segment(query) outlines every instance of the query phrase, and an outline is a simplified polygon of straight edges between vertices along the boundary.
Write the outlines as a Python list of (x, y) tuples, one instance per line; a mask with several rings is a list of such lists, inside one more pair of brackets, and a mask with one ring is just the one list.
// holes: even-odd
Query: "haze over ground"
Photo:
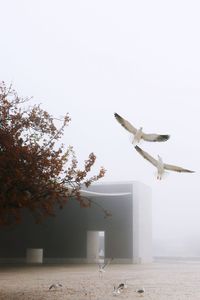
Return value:
[[(108, 170), (103, 181), (139, 180), (151, 186), (153, 194), (153, 223), (154, 255), (189, 255), (200, 256), (200, 204), (199, 163), (200, 144), (199, 137), (200, 87), (200, 49), (199, 32), (200, 24), (199, 13), (200, 5), (198, 1), (182, 1), (178, 0), (163, 2), (157, 0), (147, 1), (124, 1), (108, 0), (96, 1), (88, 0), (82, 1), (24, 0), (10, 1), (1, 1), (1, 58), (0, 79), (13, 84), (21, 96), (35, 96), (31, 103), (42, 103), (42, 107), (58, 117), (69, 111), (72, 120), (65, 134), (65, 144), (74, 146), (80, 162), (85, 160), (92, 150), (97, 156), (96, 171), (101, 164)], [(167, 163), (171, 163), (194, 170), (196, 174), (180, 174), (171, 172), (162, 182), (156, 181), (154, 168), (135, 151), (129, 140), (129, 135), (114, 119), (114, 111), (133, 123), (136, 127), (143, 126), (145, 131), (171, 134), (170, 140), (164, 143), (144, 143), (140, 146), (154, 156), (160, 155)]]

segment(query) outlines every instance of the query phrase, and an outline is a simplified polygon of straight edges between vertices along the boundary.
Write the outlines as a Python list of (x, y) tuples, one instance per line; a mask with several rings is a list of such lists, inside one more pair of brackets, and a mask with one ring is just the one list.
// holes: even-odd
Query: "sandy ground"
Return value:
[[(1, 266), (0, 271), (0, 300), (27, 300), (31, 299), (38, 300), (50, 299), (55, 300), (59, 299), (82, 300), (102, 299), (106, 300), (118, 298), (119, 299), (137, 299), (168, 300), (172, 299), (179, 300), (196, 300), (200, 299), (200, 262), (196, 263), (176, 263), (155, 263), (148, 265), (117, 265), (113, 264), (108, 266), (102, 278), (99, 278), (98, 267), (95, 265), (65, 265), (9, 266), (10, 267)], [(125, 281), (127, 281), (127, 288), (117, 297), (112, 295), (113, 286)], [(50, 285), (55, 282), (59, 282), (64, 286), (56, 290), (49, 290)], [(145, 294), (142, 298), (134, 290), (141, 287), (145, 287)]]

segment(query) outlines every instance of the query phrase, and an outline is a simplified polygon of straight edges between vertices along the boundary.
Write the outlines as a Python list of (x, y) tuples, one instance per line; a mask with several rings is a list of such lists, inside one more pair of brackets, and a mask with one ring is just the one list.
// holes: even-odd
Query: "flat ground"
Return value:
[[(127, 282), (127, 288), (124, 292), (117, 296), (118, 299), (140, 299), (135, 291), (138, 288), (145, 287), (145, 294), (141, 299), (162, 300), (196, 300), (200, 299), (200, 262), (186, 263), (172, 263), (155, 263), (147, 265), (117, 265), (113, 264), (108, 266), (102, 278), (99, 278), (98, 267), (95, 265), (65, 265), (9, 266), (10, 267), (1, 266), (0, 271), (0, 300), (7, 300), (44, 300), (49, 299), (56, 300), (58, 299), (63, 300), (67, 299), (74, 300), (97, 300), (95, 299), (104, 300), (115, 299), (116, 297), (112, 295), (113, 286), (125, 281)], [(50, 285), (55, 282), (59, 282), (64, 286), (56, 290), (49, 290)]]

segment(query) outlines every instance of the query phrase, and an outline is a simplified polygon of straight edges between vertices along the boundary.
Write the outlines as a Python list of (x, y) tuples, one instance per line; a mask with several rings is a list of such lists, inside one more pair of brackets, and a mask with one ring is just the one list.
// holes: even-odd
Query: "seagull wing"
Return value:
[(195, 171), (190, 170), (182, 168), (182, 167), (177, 166), (168, 164), (164, 164), (164, 168), (167, 170), (178, 172), (181, 172), (194, 173)]
[(116, 113), (114, 115), (116, 119), (126, 130), (135, 135), (137, 131), (137, 129), (129, 122)]
[(156, 134), (152, 133), (154, 134), (148, 134), (144, 133), (143, 132), (142, 137), (145, 141), (154, 142), (162, 142), (167, 141), (170, 137), (170, 135), (166, 135)]
[(102, 270), (106, 267), (107, 263), (100, 263), (102, 264), (98, 264), (99, 268), (99, 270)]
[(102, 268), (104, 269), (106, 266), (110, 264), (113, 259), (112, 257), (110, 260), (109, 258), (107, 262), (103, 264)]
[(147, 160), (155, 166), (157, 167), (158, 163), (159, 162), (155, 159), (149, 154), (143, 150), (138, 146), (135, 146), (135, 148), (140, 155), (141, 155)]
[(105, 268), (108, 264), (108, 262), (106, 262), (106, 263), (102, 265), (102, 269), (106, 269)]

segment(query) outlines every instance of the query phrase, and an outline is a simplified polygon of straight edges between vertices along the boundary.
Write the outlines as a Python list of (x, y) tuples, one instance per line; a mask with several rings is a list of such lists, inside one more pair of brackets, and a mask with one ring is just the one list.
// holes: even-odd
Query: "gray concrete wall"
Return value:
[[(133, 254), (132, 245), (133, 244), (132, 237), (132, 196), (102, 198), (96, 197), (92, 199), (101, 205), (106, 209), (110, 210), (112, 214), (111, 218), (104, 218), (104, 215), (100, 209), (94, 205), (90, 208), (81, 208), (76, 200), (70, 200), (63, 210), (58, 210), (55, 217), (46, 219), (42, 224), (36, 224), (27, 212), (22, 223), (11, 228), (6, 228), (0, 229), (0, 258), (25, 258), (27, 248), (44, 248), (44, 258), (86, 258), (86, 242), (87, 230), (92, 230), (105, 231), (105, 257), (130, 258), (131, 260)], [(107, 185), (96, 187), (95, 190), (101, 192), (126, 192), (132, 188), (130, 184), (126, 185), (122, 184), (113, 186)]]
[(58, 257), (62, 258), (67, 257), (83, 257), (86, 255), (86, 251), (83, 246), (85, 241), (86, 229), (86, 211), (80, 208), (78, 203), (75, 201), (70, 201), (63, 210), (58, 210), (56, 213), (56, 217), (51, 217), (47, 219), (41, 224), (36, 224), (30, 214), (26, 213), (22, 224), (16, 226), (8, 229), (4, 228), (0, 230), (0, 257), (16, 257), (14, 258), (25, 257), (26, 253), (26, 248), (44, 248), (44, 257)]

